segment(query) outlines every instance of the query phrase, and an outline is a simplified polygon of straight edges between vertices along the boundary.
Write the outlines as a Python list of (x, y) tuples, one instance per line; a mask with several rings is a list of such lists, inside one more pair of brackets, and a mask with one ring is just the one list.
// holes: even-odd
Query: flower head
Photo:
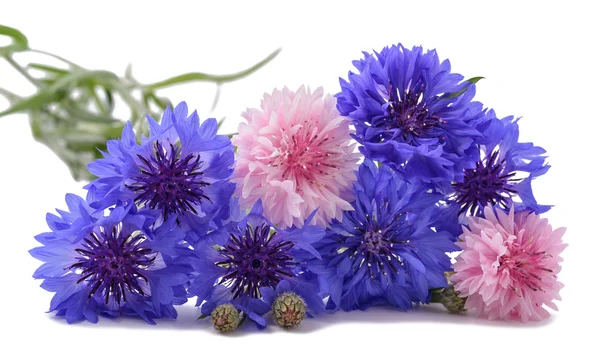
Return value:
[(68, 212), (58, 210), (60, 216), (48, 215), (48, 224), (52, 231), (40, 234), (36, 238), (43, 246), (31, 249), (31, 255), (45, 263), (34, 273), (33, 278), (43, 279), (42, 288), (55, 293), (49, 311), (56, 311), (57, 316), (65, 316), (69, 323), (85, 320), (96, 323), (99, 315), (117, 316), (128, 315), (138, 316), (152, 324), (154, 318), (167, 317), (175, 318), (177, 314), (172, 305), (186, 302), (184, 284), (187, 280), (187, 268), (171, 263), (175, 255), (175, 245), (183, 239), (183, 233), (178, 231), (173, 219), (153, 231), (149, 229), (156, 219), (155, 215), (138, 211), (133, 203), (119, 204), (106, 216), (89, 207), (88, 201), (74, 195), (67, 195)]
[(450, 72), (450, 64), (447, 59), (441, 63), (435, 50), (423, 52), (422, 47), (406, 48), (401, 45), (394, 45), (374, 54), (364, 53), (364, 59), (353, 62), (359, 73), (349, 72), (348, 81), (340, 79), (342, 91), (336, 95), (340, 113), (351, 118), (356, 128), (355, 138), (361, 145), (360, 150), (366, 157), (382, 162), (403, 173), (408, 173), (413, 177), (419, 177), (422, 181), (439, 185), (447, 184), (453, 179), (454, 173), (469, 165), (476, 152), (475, 141), (481, 136), (475, 127), (483, 116), (481, 103), (472, 102), (476, 87), (468, 82), (461, 82), (463, 76)]
[(455, 272), (446, 272), (445, 275), (449, 285), (447, 288), (442, 288), (434, 289), (430, 291), (431, 295), (430, 303), (441, 303), (450, 313), (455, 314), (459, 314), (464, 312), (467, 310), (465, 308), (466, 298), (460, 296), (460, 292), (456, 291), (450, 279), (451, 275)]
[(457, 182), (454, 186), (454, 199), (461, 206), (460, 213), (467, 212), (468, 214), (482, 216), (486, 205), (495, 205), (507, 211), (514, 205), (516, 211), (527, 209), (539, 214), (548, 211), (551, 206), (539, 205), (533, 195), (531, 185), (532, 180), (538, 176), (545, 174), (550, 167), (545, 161), (545, 150), (530, 143), (518, 143), (519, 130), (517, 122), (513, 117), (498, 119), (493, 111), (489, 111), (488, 116), (489, 120), (479, 126), (483, 131), (484, 140), (480, 146), (480, 158), (473, 167), (466, 168), (463, 173), (457, 173)]
[(239, 326), (240, 322), (240, 314), (238, 309), (234, 305), (227, 303), (218, 306), (212, 311), (211, 316), (211, 321), (216, 330), (222, 333), (229, 332), (235, 330)]
[(284, 280), (278, 283), (276, 287), (264, 287), (260, 289), (262, 300), (266, 302), (271, 309), (275, 322), (279, 325), (286, 328), (294, 327), (300, 324), (305, 315), (311, 317), (315, 314), (323, 313), (325, 309), (322, 296), (319, 293), (318, 279), (308, 271), (304, 271), (304, 275), (297, 278), (291, 284), (289, 280)]
[(322, 261), (315, 259), (309, 261), (308, 268), (320, 277), (320, 281), (324, 281), (331, 296), (328, 307), (346, 310), (363, 309), (373, 305), (387, 304), (404, 309), (410, 308), (413, 302), (428, 302), (430, 289), (448, 286), (443, 272), (450, 270), (450, 260), (446, 253), (457, 249), (448, 232), (435, 232), (432, 227), (439, 213), (437, 203), (442, 196), (431, 192), (416, 181), (407, 182), (401, 179), (400, 175), (385, 165), (378, 168), (373, 162), (366, 160), (358, 172), (358, 182), (355, 187), (356, 199), (353, 203), (354, 211), (345, 212), (341, 221), (334, 221), (328, 230), (327, 236), (315, 246), (322, 256)]
[(558, 310), (553, 300), (560, 300), (559, 291), (563, 285), (556, 279), (562, 259), (559, 255), (566, 246), (561, 239), (565, 231), (564, 227), (553, 230), (547, 220), (527, 211), (515, 212), (513, 207), (507, 214), (501, 210), (487, 206), (484, 211), (484, 217), (470, 217), (458, 244), (463, 250), (453, 267), (456, 272), (450, 279), (455, 283), (455, 288), (463, 297), (467, 297), (466, 308), (490, 319), (521, 320), (540, 320), (549, 316), (543, 305)]
[(306, 316), (306, 304), (300, 296), (292, 292), (287, 292), (278, 296), (275, 300), (272, 306), (272, 311), (275, 322), (279, 325), (285, 328), (292, 328), (298, 326)]
[[(267, 324), (262, 315), (270, 310), (270, 302), (263, 300), (263, 293), (269, 294), (282, 283), (286, 282), (295, 287), (311, 286), (318, 290), (317, 284), (308, 285), (303, 282), (311, 275), (305, 268), (305, 252), (318, 259), (319, 255), (312, 245), (324, 235), (323, 229), (316, 226), (305, 226), (301, 228), (277, 229), (262, 215), (263, 211), (260, 201), (255, 204), (249, 215), (239, 220), (231, 220), (218, 230), (212, 231), (197, 241), (189, 259), (194, 270), (194, 277), (188, 290), (189, 294), (198, 298), (198, 305), (202, 304), (202, 313), (208, 316), (216, 306), (229, 302), (239, 309), (262, 328)], [(306, 221), (307, 225), (315, 213)]]
[(458, 314), (462, 313), (466, 311), (465, 307), (466, 299), (459, 294), (452, 286), (448, 288), (443, 288), (439, 291), (435, 290), (432, 294), (432, 300), (441, 303), (450, 313), (454, 314)]
[(236, 161), (233, 181), (237, 183), (237, 194), (243, 207), (250, 208), (260, 198), (263, 202), (265, 217), (280, 227), (301, 226), (310, 214), (318, 208), (314, 223), (324, 226), (333, 218), (341, 218), (342, 211), (351, 209), (348, 199), (351, 195), (351, 186), (355, 179), (354, 171), (358, 168), (359, 154), (354, 152), (355, 147), (349, 134), (350, 120), (340, 116), (336, 109), (334, 97), (324, 94), (320, 87), (314, 93), (302, 87), (295, 93), (286, 88), (281, 91), (275, 89), (272, 94), (265, 94), (260, 109), (249, 109), (243, 114), (248, 124), (240, 123), (238, 136), (233, 137), (232, 142), (237, 148), (238, 157)]
[(226, 181), (232, 174), (233, 148), (227, 136), (217, 135), (217, 123), (215, 119), (209, 119), (200, 124), (196, 111), (188, 116), (187, 105), (182, 102), (173, 110), (166, 108), (160, 124), (148, 116), (150, 133), (149, 137), (142, 137), (142, 142), (138, 145), (130, 123), (125, 126), (121, 139), (108, 141), (107, 146), (108, 152), (103, 154), (104, 158), (94, 161), (88, 165), (90, 172), (99, 177), (86, 187), (97, 187), (97, 193), (102, 202), (96, 203), (95, 207), (103, 208), (120, 201), (133, 199), (139, 207), (160, 211), (163, 221), (173, 217), (185, 226), (192, 225), (197, 217), (213, 216), (221, 211), (221, 205), (227, 205), (234, 186)]

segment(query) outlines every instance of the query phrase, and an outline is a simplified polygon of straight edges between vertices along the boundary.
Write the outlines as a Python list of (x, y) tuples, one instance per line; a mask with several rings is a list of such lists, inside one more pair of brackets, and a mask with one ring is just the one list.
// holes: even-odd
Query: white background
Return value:
[[(592, 1), (536, 2), (389, 1), (334, 2), (301, 0), (293, 2), (167, 1), (150, 2), (116, 1), (87, 2), (3, 0), (0, 6), (0, 23), (18, 28), (27, 35), (33, 47), (51, 51), (90, 68), (100, 68), (122, 73), (130, 61), (135, 75), (141, 82), (150, 82), (188, 71), (227, 73), (246, 68), (280, 46), (284, 50), (272, 64), (245, 80), (224, 86), (219, 107), (209, 116), (214, 85), (197, 85), (164, 91), (174, 102), (185, 100), (203, 116), (228, 117), (226, 132), (234, 131), (245, 107), (257, 107), (263, 93), (276, 87), (323, 86), (330, 94), (338, 92), (338, 76), (344, 76), (363, 50), (379, 49), (394, 42), (436, 48), (442, 57), (451, 59), (453, 70), (468, 77), (483, 76), (476, 98), (502, 115), (521, 115), (521, 139), (547, 148), (553, 168), (533, 185), (539, 202), (557, 205), (547, 216), (554, 226), (567, 226), (564, 269), (558, 277), (565, 283), (558, 313), (545, 323), (515, 324), (452, 316), (428, 306), (407, 313), (378, 309), (367, 312), (341, 313), (305, 322), (299, 330), (287, 333), (273, 326), (263, 332), (251, 330), (228, 336), (217, 335), (207, 322), (195, 322), (198, 312), (190, 305), (179, 308), (180, 320), (151, 326), (137, 320), (103, 320), (97, 325), (86, 323), (70, 325), (45, 313), (52, 295), (42, 290), (30, 276), (39, 263), (26, 252), (37, 244), (31, 236), (47, 230), (44, 215), (57, 207), (64, 208), (65, 192), (81, 193), (79, 184), (71, 180), (67, 168), (45, 147), (33, 141), (24, 114), (0, 119), (0, 330), (1, 362), (40, 361), (80, 362), (163, 361), (249, 361), (309, 362), (334, 361), (400, 362), (410, 360), (448, 362), (531, 362), (573, 359), (577, 362), (597, 361), (589, 355), (597, 348), (598, 326), (598, 256), (599, 250), (597, 200), (598, 91), (600, 62), (598, 58), (598, 18)], [(0, 86), (22, 93), (32, 92), (4, 63), (0, 65)]]

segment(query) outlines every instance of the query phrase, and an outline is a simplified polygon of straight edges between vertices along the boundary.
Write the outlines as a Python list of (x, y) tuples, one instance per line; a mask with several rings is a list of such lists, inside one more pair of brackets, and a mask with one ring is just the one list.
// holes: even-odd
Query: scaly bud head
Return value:
[(238, 310), (231, 304), (222, 304), (218, 306), (212, 311), (211, 316), (211, 321), (216, 330), (222, 333), (229, 332), (235, 330), (239, 326), (240, 320), (240, 315)]
[(461, 313), (466, 311), (465, 306), (466, 298), (460, 297), (458, 292), (457, 292), (452, 285), (451, 287), (442, 289), (442, 290), (433, 294), (432, 302), (437, 302), (443, 304), (450, 313), (457, 314)]
[(279, 325), (285, 328), (290, 328), (298, 326), (305, 317), (306, 315), (306, 304), (303, 299), (294, 293), (290, 292), (286, 292), (286, 293), (279, 295), (274, 302), (272, 306), (272, 311), (275, 322)]

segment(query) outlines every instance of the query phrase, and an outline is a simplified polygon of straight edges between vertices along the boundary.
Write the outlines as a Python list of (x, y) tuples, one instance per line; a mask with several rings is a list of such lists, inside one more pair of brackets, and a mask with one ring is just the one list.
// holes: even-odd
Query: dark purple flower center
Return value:
[(81, 277), (76, 283), (86, 282), (91, 289), (88, 295), (88, 299), (98, 293), (104, 296), (105, 303), (108, 303), (110, 297), (114, 298), (116, 303), (126, 302), (126, 291), (139, 295), (144, 296), (142, 285), (148, 284), (148, 280), (142, 272), (153, 264), (157, 254), (150, 249), (143, 246), (146, 236), (139, 231), (126, 235), (121, 234), (121, 225), (113, 227), (112, 231), (108, 232), (102, 227), (99, 233), (93, 232), (83, 240), (83, 246), (75, 250), (80, 256), (75, 259), (78, 261), (65, 269), (80, 271)]
[(225, 269), (220, 283), (230, 288), (235, 298), (242, 296), (248, 296), (256, 298), (260, 297), (259, 287), (275, 287), (282, 280), (293, 276), (292, 268), (297, 264), (291, 255), (291, 250), (295, 244), (289, 241), (273, 242), (276, 233), (271, 233), (270, 225), (264, 224), (258, 227), (247, 226), (244, 235), (238, 236), (232, 234), (226, 245), (219, 250), (223, 258), (216, 265)]
[(390, 249), (386, 246), (391, 242), (382, 234), (381, 230), (377, 231), (367, 231), (364, 235), (364, 239), (363, 243), (360, 247), (364, 252), (373, 253), (381, 253), (379, 252), (388, 253)]
[(490, 204), (495, 205), (497, 204), (507, 209), (512, 196), (518, 192), (513, 187), (512, 183), (521, 180), (514, 178), (515, 172), (505, 173), (505, 160), (498, 160), (499, 155), (498, 151), (494, 151), (486, 158), (477, 162), (475, 168), (466, 170), (463, 181), (455, 184), (455, 200), (462, 206), (460, 210), (459, 214), (468, 211), (473, 215), (482, 212), (486, 205)]
[(380, 230), (374, 231), (368, 230), (364, 234), (362, 243), (357, 248), (359, 258), (355, 261), (355, 265), (360, 267), (362, 265), (366, 266), (370, 278), (375, 279), (382, 275), (392, 274), (396, 274), (401, 265), (401, 260), (393, 251), (394, 245), (394, 241), (387, 236)]
[(203, 188), (211, 184), (203, 180), (203, 173), (201, 169), (204, 163), (200, 159), (200, 155), (189, 154), (184, 157), (181, 156), (181, 148), (172, 144), (166, 148), (157, 140), (154, 144), (152, 157), (148, 158), (142, 155), (137, 155), (140, 161), (139, 166), (141, 174), (132, 178), (135, 182), (128, 187), (137, 194), (135, 199), (136, 203), (143, 203), (149, 208), (162, 210), (164, 219), (172, 215), (182, 216), (187, 211), (197, 214), (196, 206), (201, 204), (203, 200), (211, 201), (209, 197), (203, 192)]
[(390, 123), (388, 127), (391, 129), (399, 129), (400, 134), (405, 142), (412, 144), (420, 144), (414, 139), (434, 136), (432, 134), (442, 121), (439, 117), (432, 115), (429, 111), (426, 104), (423, 100), (423, 86), (410, 90), (401, 91), (393, 86), (390, 90), (390, 102), (388, 107), (388, 111), (390, 115)]
[(413, 246), (405, 239), (401, 237), (407, 227), (405, 221), (406, 213), (392, 214), (386, 213), (387, 203), (382, 204), (377, 206), (378, 212), (372, 215), (366, 215), (362, 223), (358, 223), (353, 237), (346, 238), (338, 252), (347, 255), (352, 261), (352, 269), (355, 275), (359, 274), (361, 269), (365, 269), (370, 279), (379, 281), (383, 283), (390, 283), (395, 275), (402, 269), (403, 261), (399, 253)]

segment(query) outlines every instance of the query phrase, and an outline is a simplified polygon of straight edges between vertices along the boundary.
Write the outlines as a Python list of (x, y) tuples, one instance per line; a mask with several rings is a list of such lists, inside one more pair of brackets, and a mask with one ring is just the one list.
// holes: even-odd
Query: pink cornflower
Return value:
[(325, 226), (334, 218), (341, 220), (343, 211), (352, 209), (352, 186), (360, 157), (350, 136), (350, 119), (341, 116), (337, 111), (335, 97), (324, 95), (322, 87), (313, 92), (303, 86), (295, 93), (286, 88), (281, 91), (275, 89), (272, 94), (265, 94), (260, 109), (248, 109), (242, 116), (248, 121), (239, 125), (239, 134), (232, 138), (232, 143), (238, 148), (233, 181), (237, 184), (236, 193), (240, 198), (241, 207), (251, 208), (258, 199), (263, 201), (264, 214), (271, 222), (281, 227), (302, 226), (309, 215), (318, 208), (317, 214), (311, 223)]
[(560, 254), (566, 246), (561, 239), (566, 229), (560, 228), (553, 230), (548, 221), (535, 214), (524, 211), (515, 213), (512, 208), (508, 215), (501, 211), (487, 206), (484, 212), (485, 218), (471, 217), (468, 222), (468, 228), (464, 227), (458, 243), (463, 250), (453, 267), (456, 272), (451, 278), (462, 297), (467, 297), (465, 308), (475, 311), (479, 315), (490, 319), (519, 320), (525, 322), (529, 320), (541, 320), (550, 316), (544, 305), (558, 311), (553, 300), (560, 300), (559, 290), (565, 285), (557, 281), (557, 275), (561, 268), (559, 264), (562, 260)]

